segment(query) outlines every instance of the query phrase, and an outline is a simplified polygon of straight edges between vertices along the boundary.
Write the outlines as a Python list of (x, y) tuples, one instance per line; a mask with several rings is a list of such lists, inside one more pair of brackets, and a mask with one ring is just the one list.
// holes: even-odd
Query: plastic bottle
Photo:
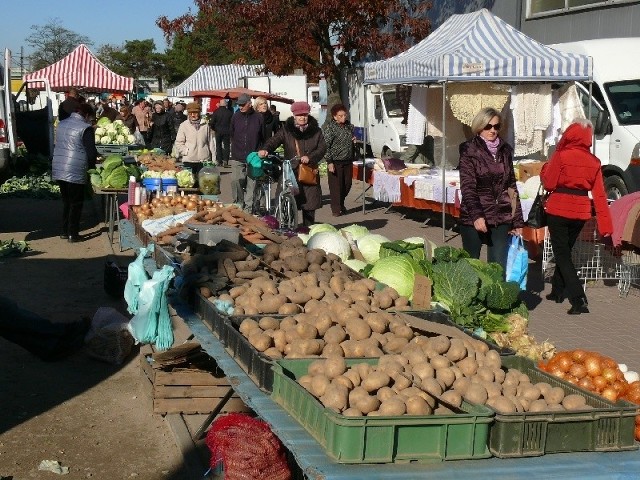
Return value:
[(127, 201), (129, 205), (135, 205), (135, 192), (137, 183), (135, 178), (134, 176), (130, 176), (128, 186), (128, 197)]
[(198, 186), (200, 191), (205, 195), (220, 195), (220, 174), (218, 168), (212, 163), (205, 163), (203, 168), (198, 172)]

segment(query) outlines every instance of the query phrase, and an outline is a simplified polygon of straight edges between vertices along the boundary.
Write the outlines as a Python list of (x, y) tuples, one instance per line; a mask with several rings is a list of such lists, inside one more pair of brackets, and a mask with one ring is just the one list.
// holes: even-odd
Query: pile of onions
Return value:
[[(640, 405), (640, 381), (636, 381), (631, 383), (621, 397), (626, 400)], [(640, 441), (640, 414), (636, 416), (635, 423), (635, 439)]]
[(559, 352), (545, 364), (539, 364), (541, 369), (557, 377), (602, 396), (612, 402), (616, 402), (618, 398), (624, 394), (629, 386), (624, 377), (623, 373), (614, 360), (598, 353), (577, 349), (576, 350)]

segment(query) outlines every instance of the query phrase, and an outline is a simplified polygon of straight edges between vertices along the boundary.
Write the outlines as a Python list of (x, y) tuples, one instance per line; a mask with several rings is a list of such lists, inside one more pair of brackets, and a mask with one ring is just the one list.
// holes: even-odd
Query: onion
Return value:
[(587, 375), (587, 370), (585, 366), (579, 363), (574, 363), (569, 370), (570, 374), (575, 377), (579, 380)]
[(579, 380), (579, 379), (572, 375), (566, 375), (564, 378), (564, 380), (572, 384), (577, 385)]
[(602, 367), (599, 355), (595, 354), (587, 356), (584, 360), (583, 364), (585, 367), (589, 376), (594, 377), (601, 375), (602, 371)]
[(611, 384), (617, 380), (617, 371), (612, 368), (608, 368), (608, 367), (603, 369), (602, 376), (609, 384)]
[(551, 374), (561, 379), (565, 377), (565, 371), (562, 370), (556, 366), (552, 367), (547, 371)]
[(562, 356), (558, 359), (556, 364), (558, 368), (564, 372), (568, 372), (571, 368), (573, 364), (572, 360), (567, 354), (566, 356)]
[(603, 391), (599, 394), (602, 396), (606, 399), (612, 402), (616, 402), (618, 395), (618, 394), (614, 388), (610, 387), (603, 389)]
[(588, 354), (589, 353), (585, 351), (580, 349), (577, 349), (572, 352), (571, 357), (575, 362), (583, 362), (585, 358)]
[(601, 376), (597, 376), (592, 379), (594, 387), (597, 392), (600, 392), (607, 387), (608, 383), (606, 379)]
[(578, 386), (587, 390), (593, 391), (595, 388), (592, 378), (588, 376), (584, 376), (586, 377), (581, 378), (578, 383)]
[(613, 369), (618, 370), (618, 364), (612, 358), (603, 356), (602, 358), (602, 362), (603, 366), (609, 368)]

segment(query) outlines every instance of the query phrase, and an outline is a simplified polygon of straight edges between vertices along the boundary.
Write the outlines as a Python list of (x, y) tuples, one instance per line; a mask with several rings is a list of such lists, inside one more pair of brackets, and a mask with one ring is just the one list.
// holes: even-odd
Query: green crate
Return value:
[(593, 410), (502, 414), (496, 413), (489, 437), (489, 448), (494, 455), (501, 458), (539, 456), (552, 453), (568, 452), (636, 450), (639, 446), (634, 443), (634, 424), (637, 406), (625, 401), (619, 401), (615, 404), (601, 397), (562, 380), (537, 368), (531, 360), (517, 356), (502, 357), (503, 367), (517, 369), (528, 375), (532, 383), (545, 382), (564, 389), (566, 394), (581, 394), (587, 399), (587, 403)]
[(100, 144), (96, 144), (96, 149), (99, 154), (103, 156), (112, 154), (123, 155), (128, 155), (128, 145), (105, 144), (107, 145)]
[[(330, 456), (340, 463), (432, 462), (448, 460), (487, 458), (491, 456), (487, 446), (489, 427), (493, 419), (493, 412), (485, 407), (463, 403), (462, 408), (466, 413), (448, 415), (377, 417), (346, 417), (326, 408), (295, 380), (307, 373), (309, 364), (316, 359), (300, 359), (296, 360), (278, 360), (273, 364), (274, 376), (272, 397), (288, 411), (325, 449)], [(377, 365), (378, 359), (348, 359), (347, 366), (363, 362)]]

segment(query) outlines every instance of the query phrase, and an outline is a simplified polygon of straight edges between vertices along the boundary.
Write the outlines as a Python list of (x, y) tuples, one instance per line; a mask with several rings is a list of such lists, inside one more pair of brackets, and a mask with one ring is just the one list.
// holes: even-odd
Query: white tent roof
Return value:
[(511, 26), (485, 9), (473, 13), (453, 15), (420, 43), (389, 59), (364, 64), (364, 82), (368, 84), (419, 83), (448, 80), (457, 81), (552, 81), (587, 80), (592, 78), (592, 68), (591, 57), (560, 52), (539, 43)]
[(231, 64), (227, 65), (219, 65), (201, 66), (189, 77), (184, 82), (173, 88), (169, 88), (167, 92), (169, 96), (180, 97), (187, 97), (191, 96), (191, 91), (211, 90), (238, 87), (238, 78), (246, 76), (256, 76), (263, 65), (248, 65)]

